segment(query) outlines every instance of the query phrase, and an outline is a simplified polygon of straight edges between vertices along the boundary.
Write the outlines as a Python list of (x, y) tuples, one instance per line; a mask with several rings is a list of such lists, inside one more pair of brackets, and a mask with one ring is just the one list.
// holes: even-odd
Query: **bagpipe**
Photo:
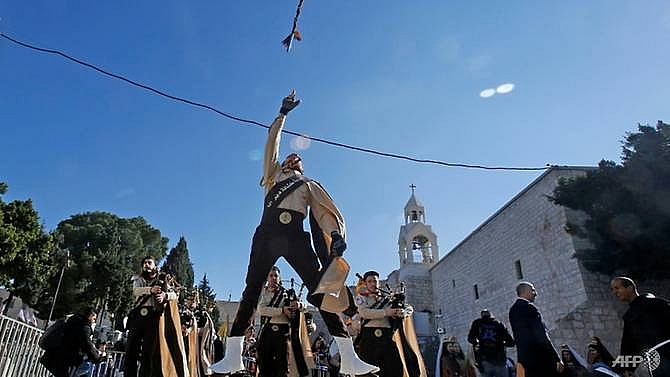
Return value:
[[(181, 286), (173, 275), (166, 271), (159, 271), (157, 275), (153, 280), (149, 282), (148, 286), (152, 287), (157, 286), (161, 288), (161, 293), (178, 292), (182, 290)], [(163, 312), (167, 304), (167, 298), (160, 303), (155, 299), (156, 294), (152, 296), (154, 296), (154, 306), (156, 310), (161, 313)]]
[(393, 309), (402, 309), (402, 315), (398, 317), (390, 317), (391, 328), (395, 331), (402, 325), (404, 318), (411, 316), (414, 311), (414, 307), (406, 303), (406, 291), (405, 282), (400, 282), (400, 286), (393, 290), (386, 283), (386, 288), (377, 288), (378, 293), (382, 298), (379, 302), (386, 302), (378, 308), (384, 308), (388, 306)]
[(302, 300), (302, 294), (305, 287), (304, 283), (301, 284), (297, 294), (295, 288), (296, 283), (294, 278), (290, 278), (290, 288), (284, 290), (284, 297), (283, 304), (284, 308), (288, 308), (290, 313), (289, 318), (289, 323), (292, 335), (297, 336), (300, 325), (300, 311), (304, 311), (305, 306)]
[(290, 288), (284, 291), (284, 295), (283, 306), (289, 308), (292, 314), (291, 318), (296, 317), (294, 315), (297, 311), (300, 305), (297, 305), (300, 301), (303, 289), (305, 285), (302, 283), (298, 293), (296, 293), (295, 286), (295, 279), (291, 277), (290, 282)]
[(306, 284), (302, 283), (297, 293), (295, 289), (296, 282), (292, 277), (290, 280), (290, 288), (285, 291), (284, 307), (288, 307), (291, 313), (289, 317), (290, 337), (290, 342), (294, 359), (294, 363), (299, 375), (308, 375), (311, 368), (313, 368), (313, 360), (310, 353), (308, 353), (311, 349), (308, 336), (309, 331), (305, 315), (306, 311), (306, 307), (302, 301), (302, 294)]

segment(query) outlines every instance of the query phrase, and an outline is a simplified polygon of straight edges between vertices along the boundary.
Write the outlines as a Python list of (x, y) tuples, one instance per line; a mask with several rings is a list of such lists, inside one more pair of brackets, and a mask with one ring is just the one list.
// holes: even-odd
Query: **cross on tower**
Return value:
[(410, 184), (409, 188), (410, 187), (412, 191), (412, 194), (414, 194), (414, 191), (416, 187), (414, 184)]

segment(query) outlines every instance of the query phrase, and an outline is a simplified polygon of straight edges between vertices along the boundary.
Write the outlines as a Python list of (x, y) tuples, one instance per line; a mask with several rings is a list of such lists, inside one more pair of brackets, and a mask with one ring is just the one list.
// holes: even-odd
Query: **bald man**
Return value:
[(551, 341), (539, 311), (533, 303), (538, 294), (535, 288), (530, 282), (522, 282), (517, 285), (516, 291), (518, 298), (509, 311), (509, 318), (517, 348), (517, 361), (524, 367), (525, 377), (549, 377), (556, 376), (563, 371), (564, 367), (559, 354)]
[[(649, 293), (639, 294), (636, 284), (630, 277), (619, 276), (612, 279), (610, 284), (613, 294), (621, 301), (630, 305), (623, 317), (624, 325), (620, 351), (620, 355), (643, 355), (644, 351), (652, 349), (658, 346), (656, 350), (664, 361), (654, 372), (654, 376), (670, 376), (670, 344), (660, 345), (666, 341), (670, 341), (670, 303)], [(632, 375), (632, 368), (623, 367), (624, 376)]]

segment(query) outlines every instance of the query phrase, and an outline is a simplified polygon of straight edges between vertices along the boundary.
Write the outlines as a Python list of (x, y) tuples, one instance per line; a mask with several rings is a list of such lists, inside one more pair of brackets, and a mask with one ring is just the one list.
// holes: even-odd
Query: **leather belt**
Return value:
[(273, 323), (269, 323), (268, 325), (270, 330), (271, 330), (274, 332), (280, 332), (278, 331), (287, 332), (289, 329), (289, 325), (287, 324), (281, 324)]
[(373, 336), (376, 338), (389, 337), (393, 336), (393, 332), (391, 328), (375, 327), (363, 327), (362, 332), (366, 333), (366, 335)]

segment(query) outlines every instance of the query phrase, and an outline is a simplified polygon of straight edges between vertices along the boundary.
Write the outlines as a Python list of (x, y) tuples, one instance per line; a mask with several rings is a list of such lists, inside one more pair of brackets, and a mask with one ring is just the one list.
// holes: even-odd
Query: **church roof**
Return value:
[(406, 210), (408, 208), (423, 208), (423, 205), (415, 196), (413, 192), (410, 198), (405, 206)]

